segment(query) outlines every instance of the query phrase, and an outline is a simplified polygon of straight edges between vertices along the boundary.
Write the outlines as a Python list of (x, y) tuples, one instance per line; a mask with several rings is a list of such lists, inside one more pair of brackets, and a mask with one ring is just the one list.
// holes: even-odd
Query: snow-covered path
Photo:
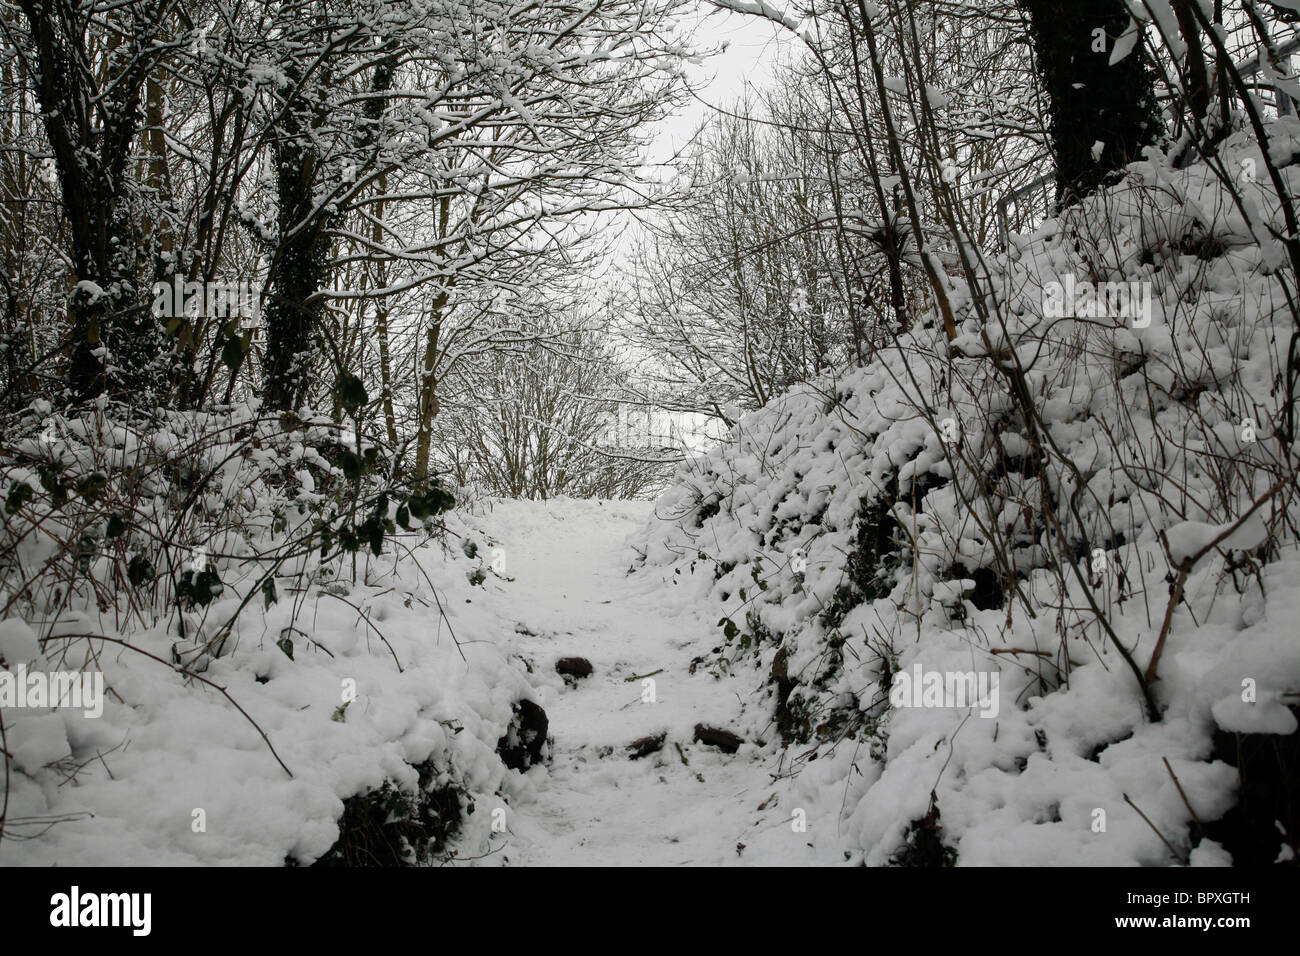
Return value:
[[(516, 631), (518, 652), (533, 666), (555, 744), (549, 767), (531, 772), (528, 786), (514, 805), (508, 845), (499, 855), (507, 863), (552, 865), (735, 864), (813, 862), (808, 833), (794, 833), (783, 783), (772, 780), (777, 761), (773, 747), (760, 749), (751, 737), (734, 756), (691, 741), (697, 722), (744, 732), (736, 723), (746, 683), (730, 677), (715, 678), (702, 664), (692, 675), (691, 660), (721, 640), (716, 614), (686, 598), (685, 590), (651, 572), (628, 575), (627, 539), (649, 516), (650, 503), (561, 501), (547, 503), (497, 502), (482, 519), (504, 551), (508, 581), (490, 580), (487, 597), (504, 625)], [(593, 675), (570, 688), (554, 670), (557, 658), (583, 656), (595, 666)], [(626, 747), (636, 739), (667, 732), (663, 750), (640, 760), (630, 760)]]

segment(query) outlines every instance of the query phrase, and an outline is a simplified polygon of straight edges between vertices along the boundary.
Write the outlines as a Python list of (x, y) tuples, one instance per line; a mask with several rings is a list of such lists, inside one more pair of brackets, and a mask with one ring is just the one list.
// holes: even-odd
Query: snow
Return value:
[[(470, 865), (891, 864), (933, 807), (958, 865), (1168, 865), (1171, 853), (1194, 866), (1228, 866), (1232, 855), (1195, 824), (1220, 819), (1238, 800), (1239, 775), (1219, 747), (1222, 734), (1295, 735), (1300, 684), (1300, 561), (1291, 500), (1272, 496), (1295, 463), (1278, 446), (1289, 411), (1278, 383), (1294, 321), (1280, 277), (1285, 226), (1272, 182), (1249, 180), (1240, 205), (1206, 164), (1178, 167), (1153, 147), (1119, 185), (1090, 197), (988, 260), (990, 294), (946, 273), (936, 252), (928, 260), (951, 293), (959, 333), (951, 342), (930, 315), (865, 365), (798, 386), (738, 420), (725, 441), (685, 462), (657, 502), (480, 500), (448, 516), (438, 537), (412, 531), (378, 557), (360, 553), (350, 574), (309, 562), (280, 578), (281, 598), (236, 613), (255, 578), (250, 540), (198, 526), (182, 529), (191, 571), (213, 560), (226, 575), (209, 610), (124, 622), (82, 591), (58, 619), (0, 619), (0, 662), (8, 673), (87, 669), (112, 688), (100, 716), (72, 707), (5, 705), (4, 742), (12, 767), (0, 861), (7, 865), (276, 865), (314, 862), (335, 843), (344, 800), (390, 782), (409, 789), (427, 760), (467, 813), (448, 861)], [(332, 470), (302, 428), (224, 461), (200, 512), (248, 507), (247, 537), (275, 535), (265, 485), (249, 485), (243, 467), (278, 471), (291, 525), (330, 503)], [(35, 401), (30, 409), (47, 427), (25, 452), (119, 469), (191, 449), (203, 423), (173, 416), (171, 427), (139, 435), (100, 416), (66, 420)], [(523, 771), (508, 769), (496, 749), (520, 700), (538, 703), (549, 717), (548, 761)], [(1300, 121), (1278, 120), (1270, 149), (1288, 189), (1300, 188)], [(1168, 3), (1137, 4), (1111, 62), (1130, 54), (1150, 20), (1177, 36)], [(14, 559), (37, 568), (63, 545), (36, 520)], [(1223, 169), (1252, 171), (1264, 156), (1240, 132), (1218, 144)], [(39, 470), (20, 458), (0, 475), (7, 489), (41, 486)], [(791, 15), (763, 0), (718, 1), (795, 29)], [(695, 741), (699, 723), (736, 733), (734, 755)], [(578, 655), (593, 663), (593, 675), (566, 684), (555, 662)], [(1019, 365), (1032, 415), (1012, 401), (1005, 381)], [(1135, 292), (1129, 307), (1092, 294), (1092, 282)], [(531, 122), (538, 105), (503, 92), (499, 104)], [(936, 692), (956, 675), (982, 690), (974, 699)], [(84, 573), (106, 589), (116, 565), (103, 556)], [(630, 744), (663, 735), (662, 749), (632, 760)], [(268, 66), (252, 71), (253, 86), (287, 81)], [(975, 307), (987, 293), (998, 319), (986, 325)], [(949, 102), (943, 90), (925, 87), (935, 109)], [(1072, 293), (1089, 276), (1086, 309)], [(108, 294), (82, 281), (87, 299)], [(456, 122), (424, 109), (428, 123)]]
[(39, 644), (36, 635), (24, 620), (14, 618), (0, 619), (0, 659), (10, 668), (35, 659), (39, 653)]
[(1267, 540), (1268, 530), (1262, 514), (1255, 512), (1239, 522), (1231, 521), (1216, 525), (1195, 521), (1185, 521), (1166, 530), (1170, 550), (1171, 563), (1176, 566), (1215, 546), (1224, 550), (1255, 550)]
[[(828, 862), (836, 859), (829, 821), (809, 807), (806, 833), (793, 830), (794, 795), (789, 784), (772, 782), (783, 760), (773, 732), (759, 723), (738, 724), (739, 696), (750, 691), (735, 675), (714, 676), (701, 667), (691, 673), (691, 658), (700, 642), (718, 639), (717, 620), (669, 575), (629, 574), (628, 542), (650, 516), (649, 502), (588, 502), (562, 499), (545, 503), (494, 501), (484, 516), (508, 557), (511, 582), (490, 578), (486, 586), (501, 616), (500, 632), (514, 635), (513, 647), (529, 661), (556, 745), (551, 767), (532, 769), (499, 849), (500, 863), (550, 865), (736, 865)], [(700, 722), (738, 732), (746, 741), (735, 756), (693, 742), (693, 727)], [(593, 675), (568, 688), (554, 669), (556, 659), (567, 656), (584, 656), (594, 665)], [(635, 740), (665, 732), (663, 750), (635, 761), (625, 750)]]
[[(1229, 863), (1222, 846), (1193, 842), (1192, 820), (1179, 783), (1202, 821), (1216, 820), (1236, 802), (1237, 771), (1214, 752), (1214, 733), (1291, 734), (1300, 686), (1300, 657), (1293, 638), (1300, 555), (1281, 531), (1276, 503), (1256, 508), (1278, 466), (1273, 424), (1284, 415), (1272, 379), (1292, 323), (1268, 250), (1254, 238), (1282, 226), (1275, 197), (1260, 182), (1249, 222), (1205, 166), (1176, 169), (1154, 149), (1125, 181), (1016, 241), (989, 284), (1006, 295), (997, 324), (979, 325), (959, 284), (958, 339), (949, 345), (932, 325), (915, 330), (867, 366), (793, 389), (740, 421), (730, 442), (682, 467), (646, 526), (637, 573), (674, 575), (693, 594), (757, 635), (752, 644), (711, 655), (712, 636), (694, 651), (748, 677), (739, 724), (772, 720), (778, 648), (797, 684), (791, 697), (828, 730), (807, 740), (821, 783), (800, 775), (823, 807), (836, 795), (836, 848), (854, 862), (888, 864), (936, 794), (945, 841), (962, 865), (1168, 865), (1171, 853), (1135, 806), (1197, 866)], [(980, 719), (977, 708), (887, 706), (886, 678), (915, 670), (997, 675), (1002, 698), (995, 719)], [(1140, 284), (1151, 318), (1042, 319), (1043, 289), (1070, 276)], [(1080, 481), (1078, 561), (1116, 636), (1105, 635), (1084, 602), (1083, 585), (1067, 569), (1053, 573), (1037, 500), (1067, 501)], [(1024, 464), (1036, 451), (988, 356), (1018, 355), (1054, 456), (1041, 475)], [(1150, 663), (1177, 572), (1193, 557), (1151, 687), (1160, 720), (1152, 720), (1115, 639), (1145, 668)], [(999, 575), (998, 556), (1019, 571), (1015, 590), (987, 609), (975, 605), (976, 572)], [(831, 615), (850, 577), (853, 552), (874, 568), (873, 591)], [(895, 519), (885, 543), (857, 538), (864, 501)], [(1175, 249), (1180, 236), (1212, 236), (1225, 250), (1208, 260)], [(1223, 159), (1230, 170), (1255, 149), (1240, 133), (1225, 141)], [(1222, 481), (1219, 465), (1228, 455), (1250, 464), (1240, 480)], [(856, 739), (837, 739), (834, 721), (865, 720)], [(788, 569), (794, 547), (807, 556), (804, 574)], [(1284, 119), (1275, 134), (1288, 139), (1300, 125)], [(996, 466), (997, 498), (981, 490)]]
[[(267, 735), (293, 776), (283, 771), (254, 726), (216, 691), (119, 645), (100, 645), (97, 658), (112, 691), (99, 720), (68, 709), (5, 708), (8, 745), (21, 772), (14, 776), (8, 818), (13, 836), (29, 835), (40, 819), (56, 816), (62, 821), (38, 839), (7, 839), (0, 847), (6, 865), (74, 863), (88, 865), (281, 865), (288, 856), (307, 864), (326, 851), (337, 837), (343, 798), (380, 785), (385, 779), (414, 787), (414, 764), (430, 758), (474, 801), (498, 800), (508, 772), (494, 752), (509, 723), (513, 701), (533, 695), (522, 665), (493, 639), (499, 621), (471, 597), (461, 569), (468, 559), (430, 543), (372, 573), (383, 584), (333, 585), (305, 596), (291, 661), (275, 643), (292, 610), (283, 599), (262, 614), (242, 617), (225, 657), (203, 657), (188, 666), (229, 693)], [(20, 658), (31, 652), (32, 632), (18, 621), (0, 624), (3, 650)], [(133, 643), (166, 659), (171, 641), (162, 633), (135, 634)], [(441, 621), (416, 564), (431, 578), (448, 607), (449, 621)], [(466, 841), (480, 838), (491, 823), (483, 814), (467, 817)], [(335, 717), (349, 685), (357, 692), (340, 720)], [(366, 611), (370, 626), (327, 589)], [(199, 810), (207, 820), (204, 832), (193, 829)], [(52, 786), (67, 776), (75, 786)], [(60, 666), (52, 654), (44, 666)]]
[(1275, 695), (1253, 702), (1243, 701), (1240, 696), (1229, 695), (1215, 704), (1210, 708), (1216, 722), (1222, 729), (1238, 733), (1288, 735), (1297, 732), (1297, 721), (1294, 715)]
[[(99, 656), (113, 691), (98, 721), (68, 710), (5, 710), (6, 728), (17, 768), (9, 818), (20, 835), (26, 821), (58, 815), (61, 821), (38, 840), (5, 840), (0, 857), (8, 865), (71, 863), (94, 865), (281, 865), (287, 856), (307, 864), (333, 845), (343, 798), (389, 780), (414, 785), (412, 764), (433, 756), (476, 804), (452, 850), (470, 864), (718, 864), (842, 862), (824, 810), (788, 782), (774, 782), (786, 760), (770, 727), (740, 720), (740, 696), (751, 692), (738, 676), (691, 667), (696, 644), (717, 640), (716, 617), (670, 575), (631, 574), (629, 545), (650, 515), (651, 503), (560, 500), (542, 503), (486, 499), (450, 521), (449, 547), (422, 545), (412, 557), (435, 583), (448, 619), (442, 622), (412, 566), (397, 561), (375, 586), (348, 586), (346, 595), (383, 631), (404, 671), (351, 608), (319, 591), (310, 595), (291, 661), (273, 642), (288, 616), (280, 604), (239, 628), (236, 652), (203, 660), (202, 676), (228, 689), (269, 737), (294, 777), (282, 771), (254, 727), (209, 687), (187, 684), (175, 672), (114, 646)], [(505, 769), (493, 751), (510, 720), (510, 704), (523, 696), (538, 701), (548, 714), (553, 745), (550, 765), (519, 772)], [(692, 742), (699, 722), (734, 730), (747, 740), (735, 756)], [(561, 656), (587, 657), (594, 675), (569, 688), (553, 668)], [(3, 647), (32, 651), (33, 634), (19, 621), (0, 624)], [(665, 732), (662, 751), (634, 761), (625, 750), (634, 740)], [(341, 721), (334, 719), (344, 681), (355, 681), (357, 695)], [(83, 764), (72, 787), (50, 787), (74, 764)], [(791, 825), (795, 806), (805, 811), (806, 832)], [(477, 587), (465, 573), (476, 566), (489, 569)], [(457, 538), (477, 545), (477, 557), (467, 558)], [(490, 569), (496, 553), (504, 557), (504, 575)], [(493, 828), (493, 811), (500, 811), (505, 831)], [(207, 831), (192, 830), (202, 809)]]

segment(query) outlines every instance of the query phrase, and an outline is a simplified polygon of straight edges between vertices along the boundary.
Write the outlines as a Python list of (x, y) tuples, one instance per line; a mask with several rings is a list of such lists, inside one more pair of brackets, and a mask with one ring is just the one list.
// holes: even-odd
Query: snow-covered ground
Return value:
[[(796, 832), (788, 782), (780, 779), (780, 756), (773, 729), (738, 723), (741, 698), (754, 690), (731, 675), (712, 676), (702, 665), (691, 674), (691, 659), (718, 635), (716, 611), (694, 598), (668, 574), (629, 574), (629, 537), (638, 535), (650, 513), (650, 503), (560, 500), (552, 503), (496, 501), (480, 520), (502, 543), (509, 580), (488, 583), (490, 600), (504, 630), (516, 633), (516, 650), (530, 662), (554, 740), (552, 766), (529, 771), (529, 786), (521, 791), (500, 856), (511, 864), (581, 865), (786, 864), (817, 861), (815, 819), (804, 832)], [(746, 739), (734, 756), (692, 741), (697, 722), (732, 730)], [(554, 669), (556, 660), (572, 655), (587, 658), (594, 674), (569, 687)], [(666, 732), (662, 751), (632, 760), (626, 747), (634, 741)]]
[[(101, 718), (71, 710), (5, 708), (7, 743), (16, 760), (0, 865), (280, 865), (286, 858), (311, 863), (336, 841), (343, 799), (390, 781), (414, 786), (413, 765), (430, 758), (475, 807), (450, 850), (467, 864), (723, 864), (792, 863), (834, 859), (832, 839), (819, 855), (812, 847), (826, 833), (811, 802), (796, 809), (775, 731), (753, 715), (741, 720), (742, 698), (755, 688), (691, 660), (716, 642), (716, 608), (654, 570), (628, 574), (651, 503), (560, 500), (547, 502), (487, 501), (448, 521), (446, 548), (431, 542), (401, 560), (375, 562), (366, 585), (336, 583), (305, 596), (296, 617), (293, 660), (275, 643), (292, 612), (284, 601), (243, 621), (225, 655), (191, 666), (230, 695), (258, 723), (293, 776), (283, 771), (253, 725), (210, 685), (190, 683), (160, 662), (111, 645), (99, 652), (110, 689)], [(548, 713), (551, 742), (548, 762), (521, 772), (505, 768), (493, 749), (520, 698), (534, 698)], [(0, 654), (40, 662), (32, 632), (12, 618), (0, 630)], [(693, 741), (697, 722), (734, 731), (745, 740), (735, 755)], [(558, 658), (586, 657), (595, 672), (571, 686), (554, 670)], [(165, 661), (172, 638), (158, 631), (132, 638)], [(660, 751), (632, 760), (628, 744), (665, 733)], [(358, 697), (340, 711), (340, 686), (355, 680)], [(443, 619), (422, 575), (434, 583), (447, 616)]]
[[(0, 863), (269, 864), (314, 862), (334, 844), (345, 800), (390, 782), (413, 788), (421, 764), (467, 814), (448, 857), (469, 864), (817, 864), (1220, 865), (1261, 848), (1270, 862), (1294, 860), (1297, 826), (1287, 761), (1249, 772), (1268, 795), (1255, 819), (1213, 827), (1240, 806), (1243, 741), (1279, 753), (1294, 740), (1299, 690), (1295, 454), (1285, 436), (1295, 405), (1285, 385), (1295, 319), (1280, 286), (1277, 196), (1253, 180), (1241, 205), (1206, 165), (1177, 166), (1153, 150), (1124, 180), (1012, 244), (979, 293), (954, 279), (955, 339), (925, 320), (865, 366), (794, 388), (741, 420), (727, 443), (686, 463), (657, 503), (484, 500), (449, 513), (440, 539), (413, 532), (327, 569), (307, 563), (281, 578), (281, 597), (228, 614), (257, 591), (251, 540), (223, 531), (212, 548), (224, 588), (207, 611), (156, 619), (116, 633), (113, 601), (87, 593), (42, 636), (15, 616), (0, 622), (0, 663), (102, 671), (110, 691), (101, 715), (6, 706), (3, 745), (12, 758)], [(550, 720), (547, 760), (522, 770), (507, 768), (499, 747), (522, 700), (537, 702)], [(300, 438), (283, 438), (300, 470), (282, 492), (293, 503), (321, 504)], [(229, 457), (217, 510), (242, 494), (255, 517), (266, 486), (237, 486), (240, 459)], [(919, 691), (931, 676), (992, 684), (976, 701)], [(1089, 275), (1116, 294), (1072, 301), (1073, 316), (1048, 305)], [(1263, 157), (1240, 133), (1220, 146), (1229, 169)], [(734, 754), (696, 740), (698, 724), (737, 734)], [(1300, 122), (1279, 121), (1274, 142), (1300, 157)], [(589, 660), (594, 673), (567, 684), (555, 664), (568, 656)], [(115, 569), (106, 556), (80, 570), (106, 587)], [(5, 483), (35, 489), (39, 476), (19, 463)], [(56, 550), (57, 539), (31, 534), (28, 560)], [(635, 760), (628, 747), (662, 735), (662, 746)], [(124, 458), (128, 440), (92, 436)], [(1290, 160), (1283, 178), (1300, 190), (1300, 165)]]

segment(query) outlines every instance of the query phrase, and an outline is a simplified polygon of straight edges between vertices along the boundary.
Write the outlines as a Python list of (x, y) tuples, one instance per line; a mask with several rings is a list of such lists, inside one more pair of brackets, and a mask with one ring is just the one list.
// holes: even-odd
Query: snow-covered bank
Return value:
[[(507, 732), (514, 702), (532, 695), (524, 669), (493, 640), (498, 622), (467, 577), (484, 564), (431, 542), (399, 558), (372, 559), (365, 584), (325, 583), (241, 615), (220, 656), (190, 667), (229, 695), (169, 668), (175, 639), (159, 629), (130, 635), (135, 649), (96, 640), (73, 648), (80, 654), (92, 653), (109, 689), (102, 717), (93, 719), (71, 709), (5, 708), (6, 746), (15, 757), (0, 864), (128, 865), (312, 863), (337, 841), (344, 800), (385, 784), (415, 790), (417, 765), (428, 764), (431, 787), (449, 795), (453, 814), (502, 801), (498, 794), (512, 775), (496, 752), (496, 742)], [(11, 666), (26, 660), (30, 669), (79, 666), (83, 661), (39, 656), (31, 629), (12, 619), (0, 627), (0, 653)], [(485, 843), (490, 813), (466, 814), (457, 845)], [(436, 605), (434, 588), (445, 608), (445, 620)], [(451, 532), (467, 531), (452, 519)]]
[[(1290, 859), (1299, 836), (1295, 818), (1270, 820), (1296, 782), (1277, 778), (1245, 822), (1229, 813), (1239, 802), (1237, 764), (1261, 734), (1294, 734), (1300, 662), (1294, 627), (1300, 559), (1295, 548), (1294, 454), (1286, 438), (1290, 401), (1284, 377), (1295, 321), (1277, 277), (1285, 223), (1271, 187), (1250, 179), (1240, 207), (1210, 164), (1177, 169), (1155, 150), (1119, 186), (1090, 198), (991, 262), (981, 291), (953, 283), (959, 335), (951, 344), (933, 324), (903, 337), (860, 370), (799, 387), (742, 420), (730, 443), (682, 468), (645, 532), (644, 573), (670, 574), (725, 616), (720, 628), (695, 646), (712, 664), (743, 673), (750, 722), (780, 726), (808, 791), (852, 858), (871, 864), (1147, 864), (1228, 862), (1223, 842), (1254, 845), (1271, 858)], [(1295, 121), (1273, 127), (1272, 152), (1290, 189), (1300, 188)], [(1229, 171), (1264, 166), (1247, 136), (1223, 143), (1216, 161)], [(1000, 706), (986, 707), (971, 694), (993, 684)], [(1120, 293), (1137, 285), (1140, 308), (1123, 308)], [(1067, 286), (1079, 292), (1066, 310), (1058, 299)]]

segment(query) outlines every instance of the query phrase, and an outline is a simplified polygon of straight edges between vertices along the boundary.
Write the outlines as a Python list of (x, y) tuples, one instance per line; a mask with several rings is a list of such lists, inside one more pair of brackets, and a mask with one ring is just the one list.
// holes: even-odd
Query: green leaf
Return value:
[(177, 587), (177, 599), (186, 599), (194, 606), (205, 607), (221, 594), (224, 588), (216, 571), (210, 567), (196, 573), (192, 570), (185, 570)]
[(408, 505), (404, 503), (398, 506), (395, 516), (396, 523), (401, 526), (404, 530), (410, 530), (410, 513)]
[(435, 482), (424, 488), (417, 487), (406, 502), (410, 516), (421, 522), (430, 517), (451, 510), (455, 504), (455, 498), (453, 494), (439, 485)]
[(338, 531), (338, 538), (340, 547), (349, 554), (354, 554), (358, 549), (360, 545), (360, 540), (354, 528), (340, 528)]
[(426, 498), (433, 513), (438, 514), (450, 511), (455, 505), (455, 497), (451, 492), (435, 484), (430, 490)]
[(68, 502), (67, 486), (64, 481), (61, 471), (54, 465), (46, 463), (39, 466), (38, 473), (42, 487), (50, 494), (52, 506), (56, 508), (61, 508)]
[(276, 646), (292, 661), (294, 658), (293, 645), (291, 639), (286, 636), (277, 642)]
[(363, 468), (363, 460), (352, 451), (343, 451), (339, 457), (339, 465), (348, 480), (354, 483), (359, 482)]
[(126, 526), (124, 521), (119, 514), (114, 513), (108, 516), (105, 533), (105, 538), (109, 540), (119, 537), (124, 533)]
[(97, 539), (91, 534), (86, 533), (81, 535), (79, 546), (76, 552), (75, 562), (78, 569), (83, 574), (89, 575), (91, 562), (97, 550)]
[(264, 606), (268, 608), (277, 601), (278, 596), (274, 578), (268, 577), (262, 581), (261, 589), (264, 599)]
[(95, 472), (76, 480), (75, 487), (78, 495), (88, 503), (94, 503), (107, 485), (109, 479), (103, 472)]
[(381, 556), (385, 530), (383, 521), (377, 516), (372, 515), (361, 525), (359, 530), (366, 539), (373, 555), (377, 557)]

